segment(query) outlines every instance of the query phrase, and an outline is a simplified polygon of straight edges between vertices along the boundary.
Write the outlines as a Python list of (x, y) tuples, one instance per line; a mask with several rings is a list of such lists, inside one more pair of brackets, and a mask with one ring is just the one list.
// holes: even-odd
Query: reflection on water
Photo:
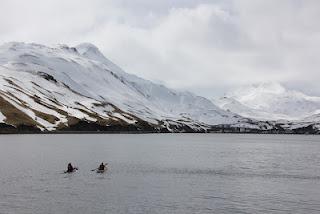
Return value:
[[(174, 134), (150, 135), (18, 135), (0, 136), (0, 213), (150, 213), (320, 213), (320, 141), (320, 136), (267, 135)], [(109, 163), (108, 172), (101, 174), (93, 171), (102, 161)], [(80, 169), (76, 173), (68, 174), (63, 173), (69, 161)]]

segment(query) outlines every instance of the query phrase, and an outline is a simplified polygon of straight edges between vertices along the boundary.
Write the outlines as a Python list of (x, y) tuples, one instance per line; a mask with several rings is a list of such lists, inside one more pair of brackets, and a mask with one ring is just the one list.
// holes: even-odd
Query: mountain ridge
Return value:
[(286, 89), (285, 87), (278, 83), (268, 82), (267, 83), (263, 83), (246, 86), (240, 88), (228, 93), (223, 97), (213, 100), (214, 103), (225, 110), (229, 109), (238, 114), (247, 117), (263, 120), (285, 120), (298, 121), (318, 113), (320, 109), (320, 97), (310, 96), (299, 91)]
[[(0, 46), (0, 68), (1, 72), (0, 81), (0, 94), (2, 101), (0, 111), (3, 116), (1, 122), (10, 126), (27, 125), (45, 131), (68, 130), (76, 124), (81, 123), (82, 127), (76, 128), (85, 131), (96, 129), (105, 131), (112, 130), (112, 126), (121, 129), (148, 131), (166, 131), (170, 132), (189, 131), (201, 132), (209, 130), (211, 126), (224, 125), (247, 127), (254, 127), (252, 121), (230, 112), (223, 110), (216, 106), (209, 100), (189, 92), (180, 92), (127, 73), (106, 58), (96, 46), (87, 43), (72, 47), (65, 45), (50, 47), (33, 43), (21, 43), (13, 42)], [(259, 128), (259, 122), (257, 121), (254, 128)], [(13, 112), (5, 110), (8, 105)], [(13, 115), (18, 116), (19, 120), (15, 121)]]
[[(273, 121), (265, 121), (244, 117), (230, 111), (221, 109), (208, 99), (191, 93), (170, 89), (166, 87), (127, 73), (104, 56), (95, 45), (85, 43), (72, 47), (61, 45), (50, 47), (41, 44), (12, 42), (0, 46), (0, 133), (21, 133), (25, 132), (40, 133), (93, 132), (194, 132), (239, 132), (272, 133), (296, 132), (286, 123), (277, 123)], [(309, 121), (305, 121), (305, 124), (315, 126)], [(299, 130), (307, 126), (297, 126)], [(311, 128), (315, 132), (319, 130)]]

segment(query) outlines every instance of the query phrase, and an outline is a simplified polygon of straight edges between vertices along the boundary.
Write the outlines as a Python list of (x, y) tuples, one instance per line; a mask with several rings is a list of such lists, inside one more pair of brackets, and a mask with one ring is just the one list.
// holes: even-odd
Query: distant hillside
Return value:
[(0, 132), (72, 132), (76, 131), (85, 132), (97, 131), (112, 132), (198, 132), (232, 130), (253, 130), (257, 131), (276, 130), (277, 127), (268, 123), (245, 118), (229, 111), (223, 110), (215, 105), (208, 99), (195, 95), (189, 92), (182, 92), (170, 89), (127, 73), (104, 57), (97, 47), (91, 44), (82, 44), (75, 47), (70, 47), (63, 45), (52, 47), (36, 44), (17, 43), (13, 42), (0, 46)]

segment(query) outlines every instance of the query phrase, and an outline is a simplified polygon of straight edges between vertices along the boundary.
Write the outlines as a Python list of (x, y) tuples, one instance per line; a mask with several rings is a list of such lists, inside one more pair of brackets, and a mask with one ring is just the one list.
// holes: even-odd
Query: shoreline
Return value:
[(300, 135), (319, 136), (320, 134), (318, 133), (280, 133), (260, 132), (142, 132), (144, 131), (138, 132), (116, 132), (96, 131), (83, 131), (79, 132), (75, 131), (61, 132), (57, 132), (53, 131), (55, 132), (14, 132), (0, 133), (0, 135), (69, 135), (76, 134), (83, 135), (81, 134), (96, 135), (107, 135), (109, 134), (114, 135), (118, 134), (125, 135), (151, 135), (160, 134), (158, 135), (167, 134), (200, 134), (198, 135), (207, 134), (226, 134), (237, 135), (235, 134), (242, 135), (293, 135)]

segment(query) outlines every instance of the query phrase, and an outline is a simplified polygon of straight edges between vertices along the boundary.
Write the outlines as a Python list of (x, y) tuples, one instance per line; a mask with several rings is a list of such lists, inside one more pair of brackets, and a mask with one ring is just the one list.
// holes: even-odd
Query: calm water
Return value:
[[(320, 136), (257, 135), (181, 134), (151, 135), (19, 135), (0, 136), (0, 213), (25, 214), (64, 213), (181, 213), (320, 213)], [(98, 174), (89, 170), (96, 168), (101, 161), (108, 161), (111, 167), (106, 174)], [(76, 173), (67, 175), (62, 173), (69, 161), (81, 169)]]

